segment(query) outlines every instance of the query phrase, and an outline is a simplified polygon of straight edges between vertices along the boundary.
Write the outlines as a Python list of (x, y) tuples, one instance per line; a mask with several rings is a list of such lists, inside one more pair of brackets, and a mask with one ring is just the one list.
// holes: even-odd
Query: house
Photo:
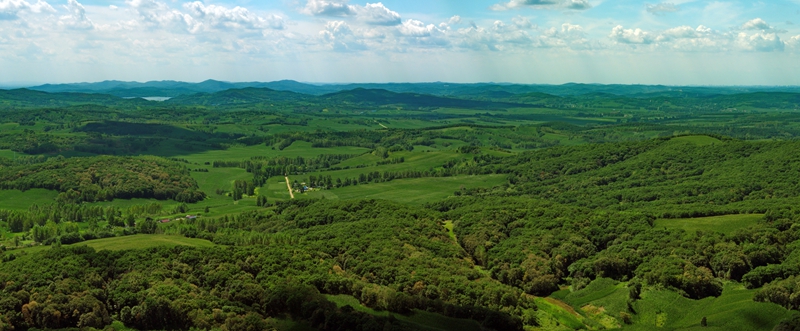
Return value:
[(160, 223), (167, 223), (171, 221), (170, 219), (164, 219), (160, 220)]
[(195, 219), (198, 217), (195, 215), (186, 215), (186, 217), (184, 218), (189, 219)]

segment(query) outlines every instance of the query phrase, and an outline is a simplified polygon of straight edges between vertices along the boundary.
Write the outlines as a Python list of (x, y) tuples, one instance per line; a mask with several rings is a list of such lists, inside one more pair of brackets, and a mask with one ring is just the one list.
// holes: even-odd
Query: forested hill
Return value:
[(685, 136), (638, 142), (597, 144), (567, 147), (557, 147), (507, 158), (492, 166), (497, 170), (510, 173), (509, 183), (501, 189), (484, 194), (507, 196), (528, 195), (561, 203), (596, 208), (651, 210), (659, 217), (689, 217), (698, 214), (721, 214), (749, 210), (763, 210), (772, 201), (780, 201), (800, 196), (800, 153), (800, 141), (775, 141), (749, 142), (727, 139), (722, 140), (706, 136)]
[(397, 105), (412, 108), (438, 108), (445, 107), (474, 109), (472, 108), (498, 108), (502, 106), (510, 106), (507, 104), (500, 104), (483, 101), (476, 101), (442, 97), (430, 95), (413, 93), (397, 93), (381, 89), (368, 89), (358, 88), (356, 89), (323, 95), (318, 98), (320, 103), (342, 105), (355, 105), (363, 107), (367, 106), (376, 107), (392, 105)]
[(210, 93), (204, 93), (180, 96), (171, 99), (166, 101), (167, 104), (194, 105), (205, 105), (218, 106), (242, 104), (247, 104), (283, 102), (290, 102), (313, 101), (313, 97), (308, 95), (284, 91), (277, 91), (266, 88), (245, 88), (241, 89), (230, 89), (218, 92)]
[(501, 110), (530, 106), (560, 109), (628, 109), (632, 110), (694, 112), (710, 113), (721, 111), (733, 112), (750, 111), (800, 110), (800, 93), (782, 92), (765, 92), (730, 94), (703, 94), (675, 91), (627, 96), (603, 92), (594, 92), (578, 95), (560, 96), (539, 92), (512, 93), (502, 89), (485, 89), (468, 93), (436, 96), (434, 91), (398, 93), (390, 90), (357, 88), (317, 96), (262, 87), (231, 88), (218, 91), (188, 94), (160, 93), (158, 89), (139, 87), (133, 95), (141, 96), (176, 95), (162, 104), (136, 98), (128, 99), (93, 91), (89, 93), (49, 93), (25, 89), (9, 90), (0, 90), (0, 109), (93, 105), (112, 106), (124, 109), (135, 109), (162, 105), (181, 106), (203, 105), (208, 107), (219, 106), (263, 105), (271, 107), (310, 108), (314, 109), (355, 107), (361, 109), (384, 107), (401, 107), (410, 110), (428, 110), (442, 108), (455, 108), (487, 110)]
[(150, 102), (141, 99), (127, 99), (105, 94), (73, 93), (50, 93), (25, 89), (5, 90), (0, 89), (0, 109), (4, 109), (54, 107), (61, 107), (79, 105), (122, 105), (130, 107), (146, 105)]

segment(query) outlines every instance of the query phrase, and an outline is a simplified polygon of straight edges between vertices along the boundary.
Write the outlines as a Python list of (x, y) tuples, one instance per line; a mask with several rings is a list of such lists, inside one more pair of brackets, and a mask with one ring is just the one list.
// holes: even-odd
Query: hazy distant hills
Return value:
[(590, 85), (586, 84), (538, 85), (448, 84), (444, 83), (316, 85), (289, 81), (262, 83), (231, 83), (216, 81), (189, 83), (169, 81), (138, 83), (108, 81), (104, 82), (37, 86), (33, 89), (0, 90), (0, 109), (89, 105), (115, 106), (124, 109), (135, 109), (140, 106), (154, 104), (139, 97), (172, 97), (161, 105), (237, 106), (258, 104), (306, 111), (340, 107), (366, 110), (381, 107), (396, 107), (408, 110), (430, 110), (438, 108), (499, 109), (527, 106), (561, 109), (572, 109), (589, 107), (611, 109), (665, 109), (707, 111), (745, 108), (767, 110), (777, 109), (800, 110), (800, 87), (681, 87), (630, 85)]
[(597, 93), (611, 94), (619, 96), (636, 97), (649, 97), (658, 96), (679, 97), (683, 96), (694, 97), (713, 95), (724, 95), (759, 92), (789, 92), (800, 93), (800, 87), (711, 87), (693, 86), (687, 87), (656, 85), (622, 85), (580, 84), (572, 83), (560, 85), (497, 84), (491, 83), (462, 84), (437, 82), (431, 83), (382, 83), (360, 84), (310, 84), (287, 80), (268, 82), (244, 82), (234, 83), (211, 80), (198, 83), (192, 83), (173, 81), (154, 81), (142, 83), (137, 82), (107, 81), (95, 83), (49, 84), (31, 87), (28, 89), (47, 92), (103, 93), (121, 97), (173, 97), (201, 93), (213, 93), (231, 89), (260, 88), (321, 96), (327, 94), (357, 89), (385, 90), (397, 93), (413, 93), (440, 96), (452, 96), (462, 98), (504, 98), (519, 94), (541, 93), (559, 96), (574, 96)]

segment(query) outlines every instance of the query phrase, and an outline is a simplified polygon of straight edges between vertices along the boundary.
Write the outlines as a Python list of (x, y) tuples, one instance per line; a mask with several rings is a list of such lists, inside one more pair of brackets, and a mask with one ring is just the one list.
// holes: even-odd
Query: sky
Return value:
[(169, 0), (0, 0), (0, 86), (47, 83), (92, 82), (107, 80), (141, 81), (172, 80), (195, 82), (211, 79), (236, 82), (290, 80), (321, 83), (367, 82), (500, 82), (538, 84), (586, 83), (692, 85), (800, 85), (800, 0), (739, 1), (669, 0), (665, 2), (624, 0), (389, 0), (374, 2), (351, 0), (199, 1)]

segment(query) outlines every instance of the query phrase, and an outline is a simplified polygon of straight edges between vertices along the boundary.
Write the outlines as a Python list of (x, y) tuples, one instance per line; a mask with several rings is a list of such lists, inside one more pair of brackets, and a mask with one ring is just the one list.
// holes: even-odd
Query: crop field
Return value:
[(729, 234), (734, 232), (739, 229), (754, 225), (763, 219), (764, 214), (738, 214), (734, 215), (728, 215), (705, 217), (677, 219), (659, 219), (654, 222), (654, 227), (663, 227), (669, 229), (681, 229), (688, 232), (705, 231), (719, 232)]

